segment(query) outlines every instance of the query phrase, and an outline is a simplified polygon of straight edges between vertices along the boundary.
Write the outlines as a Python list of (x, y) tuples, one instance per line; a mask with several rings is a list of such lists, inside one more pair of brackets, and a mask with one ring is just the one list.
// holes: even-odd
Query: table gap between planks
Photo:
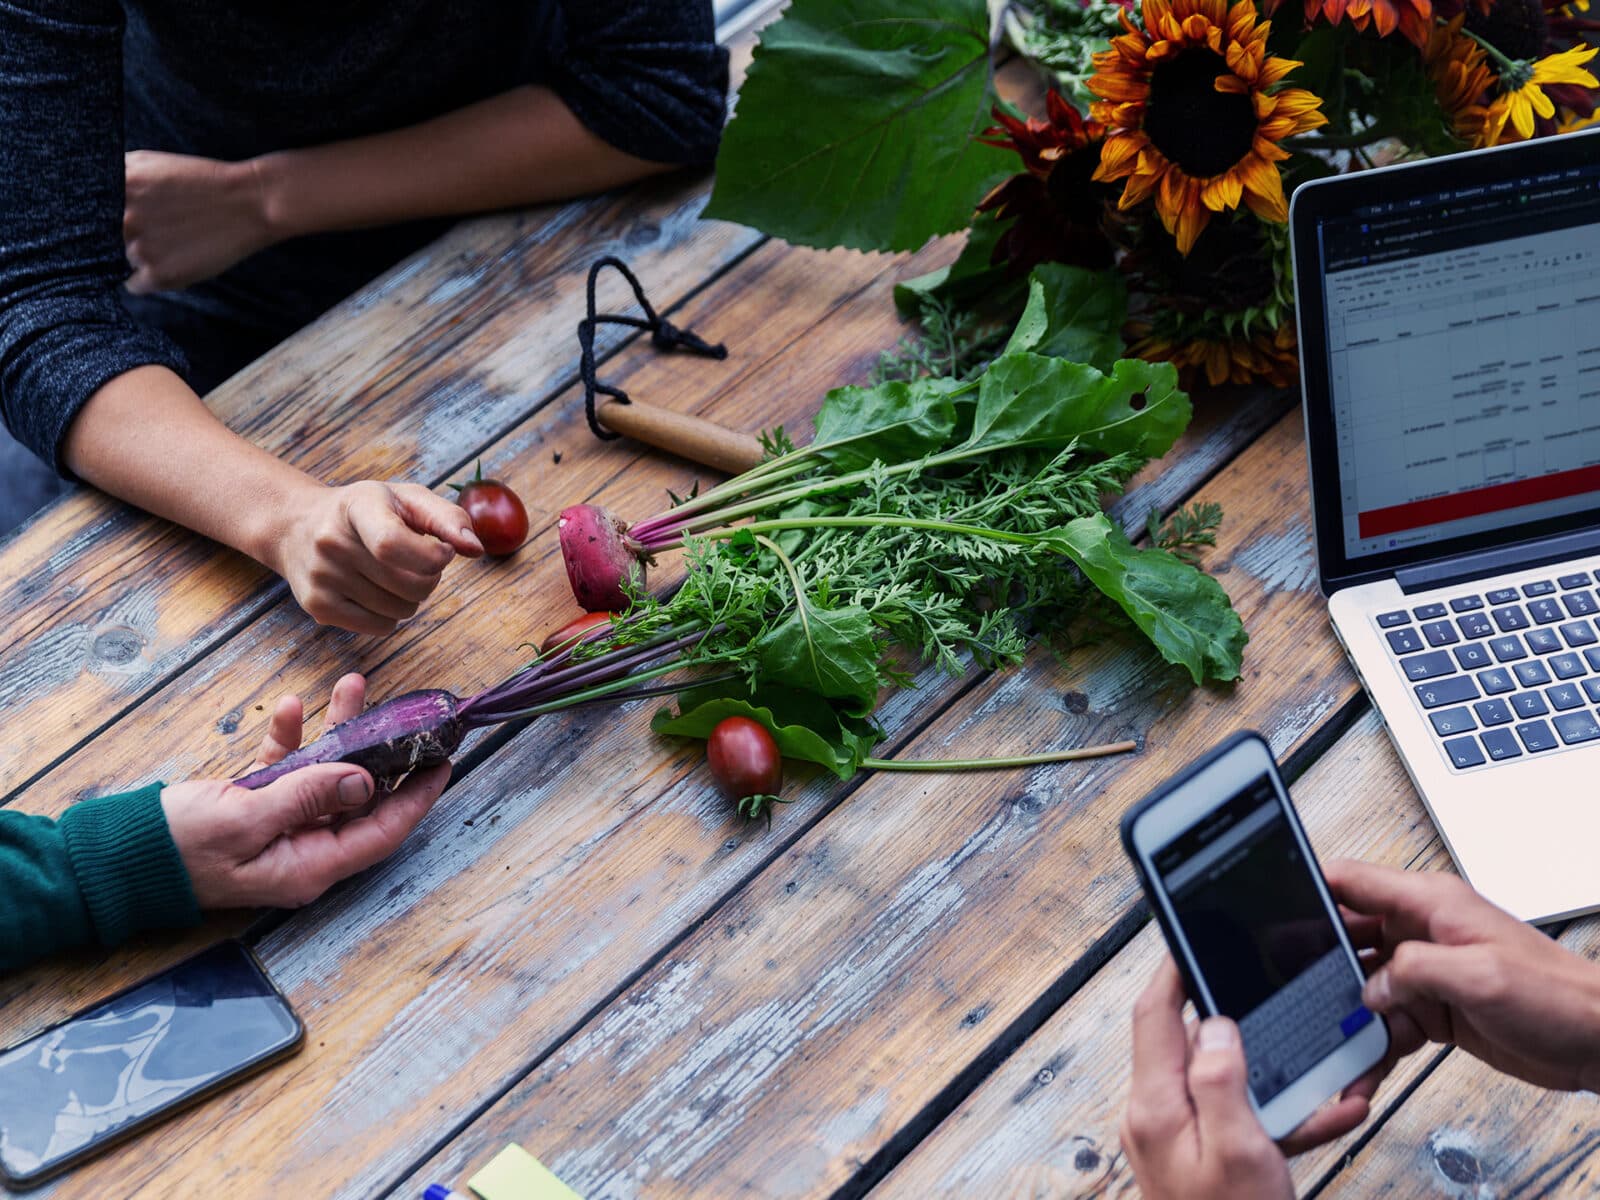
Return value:
[[(949, 757), (978, 745), (999, 753), (1136, 735), (1143, 750), (1121, 759), (953, 779), (884, 775), (839, 782), (801, 771), (772, 827), (738, 823), (708, 785), (698, 748), (650, 736), (651, 705), (563, 715), (468, 747), (450, 792), (402, 853), (304, 911), (256, 922), (249, 934), (311, 1031), (302, 1054), (44, 1189), (50, 1197), (413, 1196), (435, 1178), (458, 1181), (512, 1139), (536, 1153), (590, 1200), (636, 1196), (1078, 1196), (1134, 1192), (1115, 1134), (1127, 1070), (1127, 1011), (1161, 951), (1115, 837), (1122, 807), (1234, 727), (1260, 727), (1299, 778), (1296, 794), (1321, 850), (1444, 870), (1449, 862), (1327, 630), (1310, 555), (1300, 418), (1283, 396), (1202, 397), (1193, 429), (1116, 507), (1129, 529), (1192, 498), (1222, 502), (1228, 521), (1206, 565), (1224, 581), (1254, 636), (1238, 686), (1197, 691), (1124, 636), (1103, 633), (1063, 662), (1038, 652), (1016, 673), (923, 678), (885, 707), (886, 754)], [(656, 302), (732, 352), (725, 363), (655, 354), (637, 341), (609, 340), (602, 372), (644, 400), (751, 429), (781, 422), (800, 435), (826, 388), (860, 380), (902, 332), (890, 302), (893, 281), (950, 260), (950, 244), (895, 258), (792, 250), (730, 225), (697, 221), (708, 182), (678, 179), (591, 201), (465, 223), (220, 388), (209, 400), (231, 425), (328, 480), (406, 476), (440, 485), (480, 454), (530, 502), (531, 544), (505, 564), (458, 564), (420, 617), (386, 640), (316, 631), (259, 567), (86, 492), (66, 497), (2, 547), (0, 660), (13, 737), (0, 758), (0, 789), (17, 808), (53, 814), (78, 797), (145, 780), (228, 773), (246, 759), (277, 693), (321, 699), (343, 670), (366, 670), (378, 695), (436, 684), (465, 690), (503, 674), (515, 646), (572, 614), (551, 526), (561, 506), (588, 497), (627, 513), (651, 511), (701, 472), (625, 443), (595, 443), (583, 423), (573, 335), (588, 261), (613, 252), (635, 264)], [(1594, 1168), (1591, 1100), (1542, 1096), (1492, 1078), (1463, 1054), (1416, 1057), (1380, 1094), (1372, 1129), (1296, 1162), (1301, 1187), (1332, 1196), (1581, 1194)], [(106, 955), (85, 955), (0, 981), (8, 1038), (21, 1034), (247, 923), (243, 916)], [(1584, 953), (1597, 952), (1593, 922), (1577, 922), (1562, 935)], [(748, 61), (749, 32), (734, 40), (737, 71)]]

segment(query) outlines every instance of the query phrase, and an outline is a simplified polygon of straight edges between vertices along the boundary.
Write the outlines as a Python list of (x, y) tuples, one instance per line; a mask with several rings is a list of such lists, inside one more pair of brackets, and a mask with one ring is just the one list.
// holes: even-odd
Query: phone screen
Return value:
[(13, 1180), (48, 1174), (90, 1147), (113, 1139), (164, 1110), (180, 1108), (203, 1092), (298, 1043), (301, 1029), (289, 1007), (244, 947), (230, 942), (214, 947), (0, 1054), (0, 1165)]
[(1213, 810), (1155, 851), (1150, 857), (1216, 1009), (1239, 1025), (1249, 1070), (1249, 1082), (1257, 1104), (1267, 1103), (1374, 1019), (1361, 1002), (1361, 980), (1337, 932), (1270, 774), (1262, 774), (1221, 807)]

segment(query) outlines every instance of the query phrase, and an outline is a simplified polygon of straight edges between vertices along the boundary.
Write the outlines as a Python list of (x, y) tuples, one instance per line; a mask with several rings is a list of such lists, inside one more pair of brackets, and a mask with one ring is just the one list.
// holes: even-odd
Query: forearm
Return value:
[(121, 374), (95, 392), (68, 429), (63, 449), (66, 464), (76, 475), (111, 495), (237, 549), (282, 575), (279, 559), (292, 515), (305, 509), (307, 495), (322, 491), (323, 485), (227, 429), (178, 375), (162, 367), (144, 367)]
[(252, 161), (266, 223), (275, 238), (388, 224), (419, 218), (460, 215), (560, 199), (616, 186), (668, 168), (617, 150), (588, 130), (551, 89), (525, 85), (419, 124), (362, 138), (273, 153)]

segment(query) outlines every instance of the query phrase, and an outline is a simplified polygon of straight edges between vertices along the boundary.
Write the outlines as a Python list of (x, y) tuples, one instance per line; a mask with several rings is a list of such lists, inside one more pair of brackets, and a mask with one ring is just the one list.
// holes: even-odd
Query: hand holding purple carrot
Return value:
[(417, 484), (366, 481), (341, 487), (314, 489), (287, 529), (263, 555), (263, 561), (286, 579), (301, 607), (319, 623), (373, 635), (386, 634), (415, 613), (437, 585), (445, 567), (457, 553), (476, 558), (484, 549), (461, 507)]
[[(373, 802), (373, 779), (364, 769), (339, 762), (306, 766), (252, 792), (222, 780), (192, 781), (164, 788), (162, 802), (172, 835), (202, 908), (299, 907), (316, 899), (333, 884), (391, 855), (429, 811), (450, 777), (448, 764), (414, 772), (396, 791)], [(298, 697), (286, 696), (277, 703), (256, 766), (266, 766), (281, 760), (299, 746), (302, 734), (302, 706)], [(336, 684), (326, 713), (329, 727), (357, 716), (363, 709), (366, 683), (360, 675), (346, 675)]]

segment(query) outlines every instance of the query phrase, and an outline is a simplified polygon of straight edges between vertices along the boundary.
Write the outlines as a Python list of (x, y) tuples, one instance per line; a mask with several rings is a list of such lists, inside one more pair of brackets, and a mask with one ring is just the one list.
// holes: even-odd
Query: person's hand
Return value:
[(180, 289), (217, 275), (275, 241), (266, 213), (262, 186), (252, 161), (230, 162), (163, 152), (139, 150), (125, 154), (125, 204), (123, 227), (125, 253), (133, 272), (126, 285), (129, 291), (141, 294)]
[(465, 512), (457, 505), (416, 484), (367, 481), (336, 488), (310, 487), (288, 524), (258, 556), (287, 580), (299, 605), (317, 622), (367, 634), (385, 634), (413, 615), (438, 584), (442, 571), (457, 552), (473, 558), (484, 552)]
[(1440, 873), (1404, 871), (1341, 859), (1327, 864), (1324, 872), (1332, 894), (1346, 908), (1353, 942), (1366, 950), (1371, 974), (1363, 995), (1364, 1004), (1388, 1018), (1396, 1053), (1409, 1053), (1425, 1040), (1456, 1045), (1500, 1070), (1541, 1087), (1565, 1090), (1600, 1090), (1600, 965), (1583, 958), (1488, 902), (1460, 878)]
[[(318, 764), (295, 771), (258, 790), (246, 790), (220, 780), (186, 782), (162, 789), (162, 806), (201, 908), (298, 907), (310, 903), (335, 883), (374, 864), (391, 854), (429, 811), (450, 777), (449, 764), (413, 773), (396, 791), (373, 802), (373, 781), (365, 769), (347, 764)], [(255, 767), (270, 765), (300, 746), (303, 708), (298, 697), (287, 696), (278, 702)], [(329, 727), (361, 713), (366, 682), (352, 673), (336, 683), (326, 714)]]
[(1335, 1139), (1358, 1127), (1369, 1116), (1370, 1100), (1383, 1073), (1377, 1069), (1350, 1086), (1333, 1102), (1322, 1107), (1277, 1145), (1268, 1136), (1248, 1101), (1246, 1060), (1235, 1023), (1219, 1016), (1188, 1027), (1183, 1022), (1184, 989), (1179, 971), (1169, 955), (1135, 1005), (1133, 1021), (1133, 1078), (1120, 1141), (1147, 1200), (1273, 1200), (1294, 1195), (1285, 1157)]

